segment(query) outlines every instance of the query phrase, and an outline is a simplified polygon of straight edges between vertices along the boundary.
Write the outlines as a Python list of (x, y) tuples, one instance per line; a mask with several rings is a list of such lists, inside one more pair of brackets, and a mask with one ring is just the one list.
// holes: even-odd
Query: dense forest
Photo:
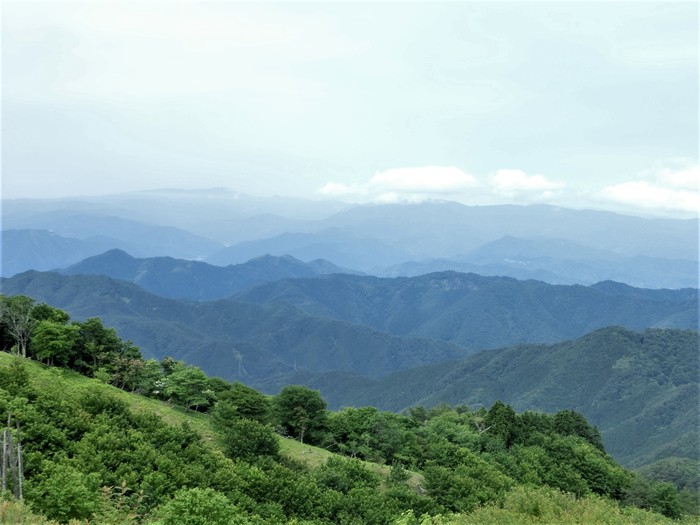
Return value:
[[(97, 318), (75, 321), (64, 311), (24, 296), (0, 296), (2, 350), (0, 357), (0, 418), (8, 423), (5, 440), (19, 445), (5, 482), (3, 517), (21, 514), (25, 520), (65, 522), (88, 519), (91, 523), (206, 524), (247, 523), (596, 523), (666, 523), (676, 519), (694, 523), (698, 512), (697, 462), (665, 460), (636, 473), (621, 467), (606, 452), (598, 430), (579, 411), (519, 412), (501, 401), (475, 409), (462, 405), (414, 406), (399, 414), (370, 407), (348, 407), (332, 412), (319, 392), (300, 385), (287, 386), (271, 397), (242, 384), (207, 376), (201, 369), (174, 359), (144, 359), (139, 349)], [(16, 475), (20, 455), (23, 475)], [(25, 505), (18, 503), (20, 486)]]

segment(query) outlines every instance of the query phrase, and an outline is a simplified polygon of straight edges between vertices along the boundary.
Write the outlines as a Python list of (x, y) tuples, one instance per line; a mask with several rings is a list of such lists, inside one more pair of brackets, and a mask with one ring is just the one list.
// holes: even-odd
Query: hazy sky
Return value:
[(2, 8), (2, 189), (4, 198), (99, 194), (164, 187), (189, 188), (226, 187), (246, 193), (338, 198), (347, 201), (449, 199), (471, 204), (548, 202), (568, 206), (637, 210), (666, 215), (697, 213), (700, 207), (698, 153), (698, 3), (659, 2), (487, 2), (309, 2), (53, 2), (4, 1)]

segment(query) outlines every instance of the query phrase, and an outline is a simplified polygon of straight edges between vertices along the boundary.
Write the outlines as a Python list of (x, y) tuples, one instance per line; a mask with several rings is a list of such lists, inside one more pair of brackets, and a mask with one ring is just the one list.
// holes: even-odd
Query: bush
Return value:
[(227, 424), (223, 434), (223, 442), (225, 453), (229, 458), (234, 459), (238, 458), (248, 461), (253, 461), (262, 456), (266, 456), (274, 458), (278, 458), (279, 454), (279, 441), (277, 436), (274, 432), (271, 427), (262, 424), (254, 420), (243, 419), (232, 421)]
[(159, 519), (159, 523), (163, 525), (235, 525), (248, 523), (247, 519), (238, 512), (230, 503), (226, 496), (212, 489), (193, 488), (181, 490), (175, 494), (174, 498), (160, 507), (156, 514)]

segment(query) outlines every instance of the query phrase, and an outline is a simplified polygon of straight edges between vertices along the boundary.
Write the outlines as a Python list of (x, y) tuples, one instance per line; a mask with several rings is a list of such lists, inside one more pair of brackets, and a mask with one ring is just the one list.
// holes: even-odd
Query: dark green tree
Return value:
[(306, 440), (310, 443), (316, 443), (321, 437), (321, 432), (326, 426), (326, 404), (319, 392), (300, 385), (292, 385), (284, 388), (273, 400), (275, 414), (278, 422), (283, 431), (303, 442)]
[(513, 443), (517, 434), (517, 420), (515, 412), (510, 406), (505, 404), (498, 400), (489, 410), (485, 418), (484, 422), (487, 428), (488, 433), (501, 439), (507, 447), (510, 447)]
[(279, 453), (279, 439), (271, 427), (254, 420), (246, 419), (235, 419), (227, 424), (222, 430), (222, 439), (226, 455), (233, 459), (241, 459), (253, 463), (256, 459), (264, 456), (278, 459)]
[(231, 415), (240, 418), (253, 419), (263, 423), (269, 423), (271, 420), (271, 401), (269, 397), (262, 394), (256, 390), (237, 381), (228, 387), (230, 388), (219, 393), (218, 397), (219, 401), (229, 405), (232, 409)]
[(234, 508), (224, 494), (209, 488), (192, 488), (190, 489), (183, 489), (176, 493), (173, 499), (164, 504), (157, 513), (163, 525), (235, 525), (248, 523), (244, 516)]
[(604, 448), (600, 434), (597, 428), (589, 423), (583, 415), (573, 410), (565, 410), (559, 412), (554, 415), (553, 424), (554, 431), (564, 436), (568, 435), (572, 435), (581, 437), (603, 452)]

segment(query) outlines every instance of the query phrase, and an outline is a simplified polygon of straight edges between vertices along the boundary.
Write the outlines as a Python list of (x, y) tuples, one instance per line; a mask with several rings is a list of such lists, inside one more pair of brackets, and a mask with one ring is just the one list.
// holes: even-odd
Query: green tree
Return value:
[(157, 512), (161, 525), (235, 525), (249, 523), (231, 504), (224, 494), (209, 488), (192, 488), (190, 489), (183, 489), (176, 493), (173, 499), (164, 504)]
[(565, 410), (559, 412), (554, 415), (553, 424), (554, 431), (564, 436), (568, 435), (572, 435), (581, 437), (603, 452), (604, 449), (601, 436), (597, 428), (589, 423), (583, 415), (573, 410)]
[(488, 429), (489, 434), (501, 438), (507, 447), (510, 447), (514, 442), (517, 432), (517, 420), (515, 412), (510, 406), (505, 404), (498, 400), (489, 410), (485, 418), (485, 423)]
[(37, 322), (46, 321), (50, 321), (55, 323), (64, 325), (68, 323), (70, 319), (70, 315), (66, 312), (57, 308), (51, 306), (45, 303), (41, 303), (33, 307), (32, 312), (32, 316)]
[(318, 441), (326, 424), (326, 404), (319, 392), (300, 385), (292, 385), (284, 388), (274, 399), (274, 409), (279, 424), (286, 433), (298, 439), (302, 442), (306, 439), (310, 444)]
[(219, 402), (229, 405), (229, 414), (233, 417), (251, 419), (256, 420), (262, 423), (269, 423), (271, 420), (271, 402), (269, 397), (262, 394), (256, 390), (239, 382), (231, 384), (228, 389), (220, 392), (218, 396)]
[(2, 323), (10, 337), (10, 345), (19, 356), (26, 357), (29, 343), (33, 329), (37, 320), (33, 317), (32, 312), (35, 304), (33, 299), (26, 296), (18, 295), (9, 297), (5, 296), (0, 296), (0, 311)]
[(280, 449), (278, 437), (274, 432), (272, 428), (257, 421), (248, 419), (235, 419), (227, 424), (222, 430), (222, 439), (226, 455), (233, 459), (239, 458), (251, 462), (260, 457), (266, 456), (278, 459)]
[(166, 395), (170, 396), (174, 402), (183, 406), (188, 410), (192, 408), (196, 409), (200, 407), (209, 405), (213, 393), (208, 388), (208, 378), (204, 372), (197, 367), (189, 365), (179, 362), (174, 366), (171, 374), (167, 376), (166, 381), (167, 385), (165, 389)]
[(50, 320), (42, 320), (36, 325), (31, 338), (31, 345), (33, 353), (37, 358), (46, 362), (50, 365), (63, 366), (67, 366), (72, 359), (76, 350), (76, 346), (79, 336), (79, 327), (75, 325), (60, 324)]
[(316, 479), (320, 486), (332, 489), (345, 494), (356, 488), (364, 488), (377, 489), (380, 484), (379, 477), (364, 466), (360, 461), (356, 459), (336, 457), (329, 457), (325, 464), (318, 468), (314, 473)]
[(114, 371), (115, 360), (119, 356), (134, 358), (141, 358), (140, 351), (132, 343), (122, 341), (118, 336), (115, 329), (105, 327), (100, 319), (95, 317), (80, 323), (76, 323), (79, 328), (79, 336), (74, 360), (70, 367), (89, 376), (99, 369), (104, 367), (111, 375)]

